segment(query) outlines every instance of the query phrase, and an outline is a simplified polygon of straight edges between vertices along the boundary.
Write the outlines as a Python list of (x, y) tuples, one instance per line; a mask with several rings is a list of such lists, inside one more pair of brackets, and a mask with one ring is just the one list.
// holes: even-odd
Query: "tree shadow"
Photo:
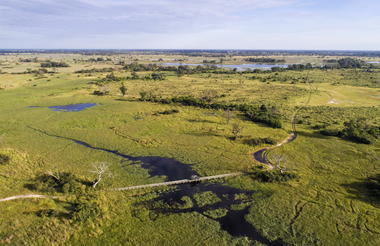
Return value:
[(188, 122), (195, 123), (206, 123), (219, 124), (219, 122), (211, 121), (212, 120), (200, 119), (187, 119)]
[(132, 99), (122, 98), (113, 99), (116, 101), (131, 102), (135, 102), (137, 100)]
[(342, 186), (351, 194), (348, 198), (355, 199), (356, 199), (370, 204), (376, 207), (380, 207), (380, 174), (375, 175), (362, 180), (348, 184), (343, 184)]
[(329, 139), (332, 137), (330, 136), (326, 136), (321, 134), (317, 132), (313, 132), (299, 131), (297, 129), (297, 135), (305, 137), (315, 138), (322, 139)]
[(202, 132), (187, 132), (184, 134), (200, 137), (209, 136), (220, 137), (224, 137), (226, 136), (216, 133), (218, 132), (212, 131), (204, 131)]

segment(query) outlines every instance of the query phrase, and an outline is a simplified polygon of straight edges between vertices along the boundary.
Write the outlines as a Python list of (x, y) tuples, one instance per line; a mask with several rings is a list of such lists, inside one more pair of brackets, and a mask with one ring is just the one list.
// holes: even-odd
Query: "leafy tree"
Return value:
[(162, 73), (152, 73), (151, 76), (152, 79), (155, 80), (164, 80), (165, 79), (165, 75)]
[(132, 77), (131, 78), (132, 80), (136, 80), (140, 78), (139, 77), (138, 75), (134, 70), (131, 74)]
[(120, 88), (119, 89), (122, 94), (123, 97), (126, 95), (127, 89), (124, 84), (125, 83), (122, 83)]
[(232, 128), (233, 140), (236, 140), (240, 135), (243, 129), (243, 125), (242, 127), (239, 123), (234, 123), (233, 125), (232, 123)]
[(341, 131), (341, 137), (346, 138), (359, 143), (370, 144), (372, 143), (373, 139), (378, 137), (379, 135), (379, 128), (369, 126), (364, 119), (355, 119), (357, 120), (353, 120), (344, 123), (345, 128)]
[(357, 59), (349, 58), (338, 59), (338, 63), (341, 69), (342, 68), (360, 68), (364, 66), (366, 64), (362, 61)]
[(2, 165), (6, 164), (10, 161), (10, 157), (4, 154), (0, 154), (0, 165)]

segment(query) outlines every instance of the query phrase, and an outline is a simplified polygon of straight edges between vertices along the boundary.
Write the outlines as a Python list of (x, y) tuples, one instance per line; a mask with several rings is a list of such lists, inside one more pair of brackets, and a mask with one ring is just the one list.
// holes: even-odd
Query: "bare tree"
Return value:
[(56, 165), (54, 165), (51, 169), (46, 172), (47, 175), (52, 177), (58, 181), (61, 179), (61, 171), (60, 171), (58, 166)]
[(275, 167), (279, 169), (281, 173), (284, 173), (285, 171), (285, 167), (281, 166), (283, 162), (285, 162), (286, 159), (284, 155), (282, 154), (275, 154), (273, 155), (272, 156), (272, 157), (275, 163), (274, 162), (275, 166)]
[(228, 108), (225, 112), (225, 113), (224, 117), (225, 115), (227, 125), (229, 124), (231, 119), (234, 117), (234, 113), (229, 109)]
[(58, 171), (52, 171), (50, 170), (46, 172), (46, 174), (52, 177), (56, 180), (59, 181), (60, 179), (60, 172)]
[(243, 128), (244, 127), (239, 124), (239, 123), (236, 123), (232, 124), (232, 129), (233, 139), (235, 140), (239, 137), (241, 132), (242, 132)]
[(205, 90), (206, 91), (203, 91), (201, 99), (207, 102), (210, 103), (214, 100), (214, 99), (218, 97), (218, 92), (215, 90)]
[(101, 163), (96, 163), (92, 166), (93, 168), (91, 172), (96, 174), (97, 176), (97, 177), (93, 184), (93, 188), (95, 188), (102, 179), (107, 176), (110, 176), (109, 171), (108, 172), (109, 167), (108, 163), (104, 162), (99, 162)]

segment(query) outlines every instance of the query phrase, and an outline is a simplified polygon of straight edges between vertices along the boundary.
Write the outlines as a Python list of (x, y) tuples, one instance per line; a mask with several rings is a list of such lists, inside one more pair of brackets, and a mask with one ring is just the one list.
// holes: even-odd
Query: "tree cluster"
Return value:
[(265, 58), (247, 58), (243, 60), (246, 60), (244, 61), (255, 63), (267, 63), (271, 64), (276, 63), (283, 63), (286, 61), (283, 59)]
[(50, 67), (69, 67), (69, 65), (67, 63), (63, 62), (47, 61), (46, 62), (42, 62), (40, 65), (40, 66), (45, 68)]
[(243, 104), (219, 103), (218, 102), (210, 103), (201, 98), (196, 98), (192, 96), (183, 96), (171, 98), (161, 98), (156, 96), (152, 93), (146, 92), (140, 92), (140, 100), (143, 101), (157, 102), (159, 103), (168, 104), (177, 103), (186, 106), (192, 106), (201, 108), (205, 108), (219, 110), (231, 110), (243, 112), (248, 119), (254, 122), (257, 122), (265, 124), (274, 128), (281, 128), (282, 124), (280, 114), (277, 113), (277, 109), (274, 107), (269, 108), (264, 105), (259, 106), (255, 105)]

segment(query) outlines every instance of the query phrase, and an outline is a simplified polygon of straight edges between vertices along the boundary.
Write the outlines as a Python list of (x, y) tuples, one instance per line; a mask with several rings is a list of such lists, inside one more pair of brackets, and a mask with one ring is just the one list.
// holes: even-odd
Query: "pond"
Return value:
[(58, 106), (51, 106), (47, 108), (54, 110), (53, 111), (73, 112), (77, 112), (85, 110), (85, 109), (93, 107), (97, 105), (96, 103), (82, 103), (80, 104), (73, 104)]
[[(216, 64), (214, 65), (220, 68), (236, 69), (235, 68), (239, 71), (246, 71), (250, 69), (252, 70), (255, 69), (269, 70), (273, 67), (277, 67), (286, 68), (289, 66), (286, 64), (242, 64), (236, 65), (220, 64)], [(205, 66), (208, 64), (202, 64), (182, 63), (162, 63), (159, 65), (170, 66), (181, 66), (179, 65), (188, 66)]]
[[(57, 106), (49, 106), (48, 108), (54, 111), (69, 112), (79, 112), (85, 110), (85, 109), (93, 107), (97, 105), (96, 103), (81, 103), (79, 104), (72, 104)], [(42, 108), (42, 106), (28, 106), (28, 108)]]

